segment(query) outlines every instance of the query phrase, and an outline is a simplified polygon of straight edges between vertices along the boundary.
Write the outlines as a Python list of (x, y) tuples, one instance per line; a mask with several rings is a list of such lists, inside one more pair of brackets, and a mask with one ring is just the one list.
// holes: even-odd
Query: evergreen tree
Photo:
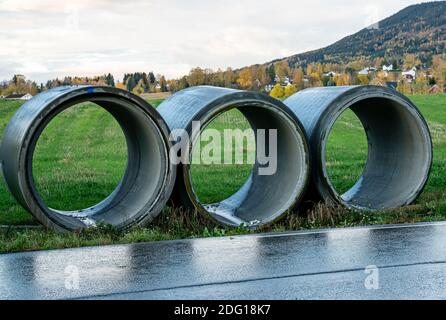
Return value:
[(126, 86), (128, 91), (132, 92), (134, 88), (135, 88), (137, 84), (134, 77), (132, 76), (134, 75), (129, 75), (128, 79), (127, 77)]
[(268, 67), (267, 72), (269, 77), (271, 81), (274, 81), (275, 77), (276, 77), (275, 68), (273, 64), (272, 64)]
[(149, 72), (148, 76), (150, 84), (153, 84), (151, 85), (155, 84), (156, 80), (156, 78), (153, 72), (151, 72), (153, 71)]
[(108, 73), (105, 80), (106, 80), (106, 84), (109, 86), (110, 86), (114, 87), (115, 85), (114, 76), (110, 73)]

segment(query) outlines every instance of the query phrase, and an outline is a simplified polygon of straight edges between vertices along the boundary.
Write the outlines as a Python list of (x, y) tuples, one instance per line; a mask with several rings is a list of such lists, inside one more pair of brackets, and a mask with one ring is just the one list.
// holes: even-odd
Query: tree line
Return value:
[(165, 76), (159, 74), (155, 75), (152, 71), (147, 73), (145, 72), (140, 72), (124, 74), (123, 81), (118, 83), (117, 87), (127, 90), (136, 94), (149, 93), (161, 92), (165, 92), (169, 91), (168, 83)]
[[(264, 92), (276, 98), (285, 98), (300, 90), (310, 87), (355, 85), (380, 85), (385, 86), (391, 83), (400, 91), (406, 93), (428, 93), (433, 86), (437, 87), (438, 92), (445, 92), (446, 76), (446, 55), (434, 55), (428, 63), (423, 63), (415, 54), (406, 54), (402, 59), (392, 59), (380, 57), (372, 59), (363, 57), (352, 61), (346, 64), (324, 63), (312, 63), (294, 68), (291, 68), (287, 60), (278, 61), (264, 65), (255, 65), (235, 70), (229, 68), (224, 71), (220, 70), (214, 71), (210, 69), (194, 68), (187, 75), (175, 80), (168, 80), (170, 90), (174, 92), (188, 87), (200, 85), (209, 85)], [(402, 76), (404, 72), (415, 67), (417, 71), (414, 80)], [(382, 67), (392, 67), (389, 72)]]
[(39, 85), (34, 81), (27, 80), (24, 75), (14, 75), (12, 79), (8, 81), (4, 81), (0, 82), (0, 96), (6, 96), (15, 93), (24, 94), (28, 93), (34, 96), (35, 95), (46, 90), (61, 86), (82, 85), (90, 85), (115, 86), (115, 81), (113, 75), (109, 73), (105, 75), (93, 77), (74, 77), (68, 76), (61, 79), (56, 78), (56, 79), (49, 80), (44, 84), (42, 83)]
[[(365, 85), (369, 84), (386, 86), (390, 83), (399, 91), (406, 94), (423, 94), (431, 92), (434, 87), (436, 92), (446, 92), (446, 55), (434, 55), (428, 63), (421, 61), (415, 54), (407, 54), (400, 59), (373, 58), (359, 58), (346, 64), (322, 63), (313, 63), (291, 68), (287, 60), (278, 61), (263, 65), (254, 65), (239, 69), (229, 68), (215, 71), (198, 67), (191, 70), (188, 75), (175, 79), (167, 80), (165, 76), (151, 72), (126, 73), (121, 81), (116, 81), (111, 73), (95, 77), (67, 77), (48, 81), (44, 84), (39, 85), (19, 75), (14, 76), (12, 80), (0, 82), (0, 95), (5, 95), (13, 93), (29, 93), (33, 95), (45, 90), (64, 85), (99, 85), (114, 86), (138, 94), (160, 92), (175, 92), (190, 87), (202, 85), (208, 85), (264, 92), (276, 98), (285, 98), (303, 89), (310, 87), (356, 85)], [(413, 79), (403, 76), (402, 72), (416, 68), (416, 73)], [(386, 70), (390, 65), (392, 70)]]

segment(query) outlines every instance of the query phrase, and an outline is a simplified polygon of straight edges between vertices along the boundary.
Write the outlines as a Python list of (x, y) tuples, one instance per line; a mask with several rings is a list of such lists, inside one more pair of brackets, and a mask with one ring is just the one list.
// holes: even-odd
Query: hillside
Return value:
[(329, 46), (318, 50), (294, 55), (280, 60), (287, 60), (292, 68), (314, 62), (336, 63), (343, 64), (361, 57), (371, 58), (382, 57), (396, 58), (408, 53), (415, 53), (423, 62), (428, 60), (432, 55), (445, 53), (446, 47), (446, 1), (438, 1), (409, 6), (395, 14), (377, 23), (378, 28), (366, 28), (352, 35), (348, 36)]

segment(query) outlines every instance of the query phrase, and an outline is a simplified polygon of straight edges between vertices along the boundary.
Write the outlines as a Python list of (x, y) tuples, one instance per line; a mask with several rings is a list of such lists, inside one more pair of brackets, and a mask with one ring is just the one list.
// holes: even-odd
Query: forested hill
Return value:
[(419, 4), (410, 6), (370, 27), (348, 36), (329, 46), (321, 49), (291, 56), (280, 60), (287, 60), (292, 68), (315, 62), (335, 63), (344, 64), (362, 57), (368, 58), (385, 57), (397, 58), (409, 53), (415, 53), (423, 62), (429, 60), (432, 55), (445, 53), (446, 49), (446, 1), (438, 1)]

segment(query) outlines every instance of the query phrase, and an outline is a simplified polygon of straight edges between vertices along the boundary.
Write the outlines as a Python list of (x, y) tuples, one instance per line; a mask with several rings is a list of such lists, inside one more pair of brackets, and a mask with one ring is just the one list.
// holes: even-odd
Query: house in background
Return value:
[(393, 71), (393, 65), (391, 64), (387, 66), (385, 65), (383, 65), (382, 69), (383, 71), (388, 72)]
[(365, 68), (358, 72), (358, 75), (369, 75), (369, 73), (373, 73), (378, 71), (378, 69), (374, 67), (369, 67)]
[(266, 93), (267, 91), (267, 93), (271, 92), (274, 87), (274, 86), (273, 84), (270, 84), (266, 85), (264, 89)]
[(284, 79), (284, 84), (285, 86), (293, 84), (292, 83), (292, 81), (287, 75)]
[(329, 77), (335, 77), (337, 75), (336, 72), (332, 71), (325, 73), (324, 76)]
[(369, 73), (369, 68), (366, 68), (358, 72), (358, 75), (368, 75)]
[(29, 100), (33, 97), (32, 95), (28, 93), (24, 94), (20, 94), (14, 93), (15, 94), (11, 94), (5, 97), (4, 98), (4, 99), (9, 100)]
[(416, 77), (417, 70), (416, 67), (413, 67), (412, 69), (408, 71), (402, 72), (402, 77), (410, 82), (414, 80)]

